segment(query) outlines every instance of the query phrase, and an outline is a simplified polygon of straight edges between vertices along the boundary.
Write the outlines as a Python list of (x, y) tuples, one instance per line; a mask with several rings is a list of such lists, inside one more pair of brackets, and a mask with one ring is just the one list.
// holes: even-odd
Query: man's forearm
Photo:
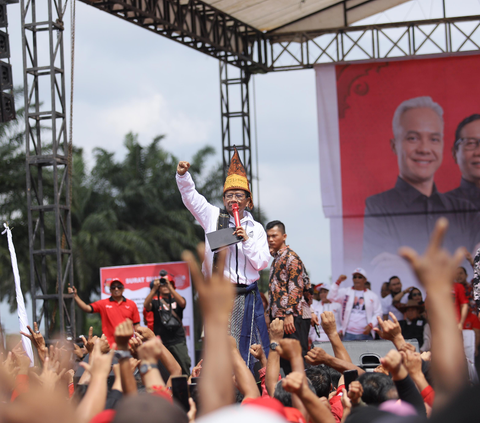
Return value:
[(255, 380), (250, 370), (246, 365), (238, 350), (236, 348), (232, 354), (233, 368), (236, 381), (240, 391), (244, 396), (246, 398), (256, 398), (260, 396)]
[(124, 395), (137, 395), (137, 386), (136, 381), (131, 368), (130, 362), (131, 361), (127, 358), (119, 360), (119, 364), (121, 381)]
[(152, 301), (157, 290), (155, 288), (151, 290), (147, 296), (144, 301), (144, 307), (147, 311), (151, 311), (152, 307)]
[(355, 365), (350, 361), (350, 362), (328, 355), (327, 354), (327, 358), (325, 360), (325, 364), (343, 374), (344, 371), (349, 370), (357, 370), (359, 375), (365, 373), (362, 369)]
[(184, 309), (186, 306), (186, 301), (175, 289), (171, 289), (170, 292), (172, 295), (175, 301), (178, 305), (180, 308)]
[(319, 398), (309, 389), (305, 389), (304, 394), (300, 396), (300, 398), (308, 413), (309, 413), (310, 419), (313, 423), (334, 423), (335, 419), (332, 414), (325, 402), (324, 402)]
[(432, 357), (432, 372), (435, 376), (436, 403), (443, 404), (447, 402), (453, 394), (459, 391), (464, 387), (468, 380), (468, 376), (465, 355), (463, 349), (463, 341), (461, 333), (459, 332), (453, 304), (451, 300), (451, 291), (446, 282), (443, 282), (438, 289), (427, 292), (428, 296), (428, 306), (429, 320), (431, 329)]
[(206, 338), (205, 339), (204, 360), (203, 364), (200, 394), (200, 401), (202, 405), (202, 414), (206, 414), (231, 404), (233, 401), (234, 392), (231, 380), (227, 375), (231, 375), (233, 369), (229, 341), (227, 334), (228, 320), (224, 322), (205, 316), (204, 321)]
[(93, 310), (92, 306), (87, 304), (77, 295), (75, 297), (75, 301), (82, 311), (89, 313), (93, 312)]
[(344, 360), (348, 362), (352, 362), (347, 350), (342, 342), (338, 333), (339, 332), (333, 332), (331, 333), (327, 333), (327, 335), (329, 339), (332, 346), (335, 357)]
[(276, 384), (278, 380), (280, 369), (280, 358), (279, 353), (273, 350), (270, 350), (269, 355), (267, 361), (265, 381), (266, 388), (269, 395), (273, 397), (275, 389)]

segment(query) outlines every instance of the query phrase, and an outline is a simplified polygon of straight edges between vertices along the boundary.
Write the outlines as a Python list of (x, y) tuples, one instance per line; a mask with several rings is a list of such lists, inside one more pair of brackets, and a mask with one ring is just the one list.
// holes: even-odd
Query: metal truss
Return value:
[[(358, 61), (385, 60), (395, 58), (410, 58), (419, 56), (470, 53), (480, 50), (480, 16), (469, 16), (467, 17), (445, 18), (417, 21), (365, 26), (355, 26), (322, 31), (321, 33), (308, 33), (296, 34), (295, 41), (283, 41), (285, 35), (269, 37), (270, 45), (270, 59), (268, 71), (281, 71), (311, 68), (316, 64), (335, 63), (342, 63)], [(288, 38), (293, 39), (291, 33)]]
[(251, 144), (250, 108), (249, 103), (249, 86), (250, 74), (246, 70), (237, 68), (220, 61), (219, 63), (220, 71), (220, 89), (222, 132), (223, 175), (225, 180), (230, 161), (235, 146), (238, 151), (244, 165), (251, 187), (253, 182), (252, 175)]
[[(70, 201), (70, 181), (66, 124), (65, 79), (63, 40), (63, 20), (66, 4), (61, 0), (40, 0), (37, 8), (37, 0), (21, 0), (22, 37), (24, 76), (26, 159), (30, 276), (33, 317), (38, 323), (44, 319), (46, 339), (50, 339), (54, 332), (64, 336), (70, 325), (72, 336), (75, 329), (74, 300), (67, 306), (65, 298), (73, 298), (71, 294), (64, 294), (66, 284), (73, 284), (73, 270)], [(41, 302), (40, 315), (37, 315), (37, 302)]]
[(262, 32), (215, 8), (208, 4), (198, 0), (80, 0), (85, 3), (142, 27), (188, 46), (216, 58), (239, 67), (250, 67), (259, 71), (266, 71), (266, 41)]

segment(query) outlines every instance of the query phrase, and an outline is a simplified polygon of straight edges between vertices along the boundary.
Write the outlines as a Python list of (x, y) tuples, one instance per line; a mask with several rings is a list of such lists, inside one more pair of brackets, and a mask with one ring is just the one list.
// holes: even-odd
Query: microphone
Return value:
[(232, 209), (235, 222), (235, 224), (236, 228), (241, 227), (240, 221), (238, 204), (237, 203), (233, 203), (235, 204), (232, 204)]

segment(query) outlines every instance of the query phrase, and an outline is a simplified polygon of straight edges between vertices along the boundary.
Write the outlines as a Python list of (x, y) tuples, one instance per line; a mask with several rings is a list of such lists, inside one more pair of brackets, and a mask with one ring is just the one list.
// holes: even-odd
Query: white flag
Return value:
[[(21, 332), (29, 333), (27, 328), (28, 324), (28, 320), (23, 295), (21, 288), (20, 279), (15, 249), (13, 243), (11, 230), (5, 222), (4, 225), (5, 229), (2, 233), (2, 235), (7, 233), (8, 245), (11, 257), (12, 267), (16, 289), (16, 297), (18, 309), (18, 317)], [(34, 366), (34, 359), (32, 347), (30, 339), (22, 335), (22, 342), (23, 348), (31, 361), (31, 366)]]

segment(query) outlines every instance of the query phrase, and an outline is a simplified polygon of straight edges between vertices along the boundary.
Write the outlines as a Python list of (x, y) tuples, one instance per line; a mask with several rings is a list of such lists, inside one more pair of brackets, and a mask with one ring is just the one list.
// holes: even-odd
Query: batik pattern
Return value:
[(287, 246), (277, 252), (274, 258), (270, 271), (269, 294), (269, 313), (272, 318), (283, 318), (286, 316), (285, 312), (291, 308), (294, 316), (304, 316), (304, 309), (309, 307), (304, 298), (304, 290), (310, 289), (310, 283), (308, 275), (305, 270), (303, 263), (295, 252)]

